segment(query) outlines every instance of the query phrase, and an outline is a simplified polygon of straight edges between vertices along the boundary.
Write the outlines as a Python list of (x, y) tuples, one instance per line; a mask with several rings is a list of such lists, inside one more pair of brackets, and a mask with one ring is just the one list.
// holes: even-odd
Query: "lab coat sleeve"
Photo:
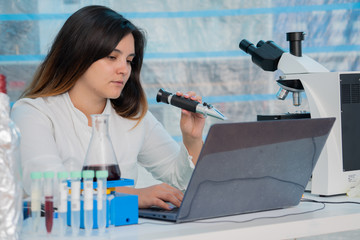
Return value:
[(155, 179), (165, 182), (181, 190), (185, 190), (192, 174), (194, 166), (188, 153), (183, 143), (178, 144), (169, 134), (159, 122), (150, 114), (148, 114), (147, 118), (146, 134), (138, 159), (139, 163), (151, 173)]
[(31, 181), (30, 176), (31, 172), (38, 171), (42, 172), (47, 171), (52, 171), (56, 172), (65, 170), (65, 169), (59, 156), (53, 132), (53, 126), (51, 120), (42, 111), (28, 103), (24, 102), (19, 102), (13, 106), (11, 113), (11, 117), (20, 130), (21, 137), (20, 144), (20, 152), (22, 168), (23, 181), (24, 189), (27, 194), (30, 194)]

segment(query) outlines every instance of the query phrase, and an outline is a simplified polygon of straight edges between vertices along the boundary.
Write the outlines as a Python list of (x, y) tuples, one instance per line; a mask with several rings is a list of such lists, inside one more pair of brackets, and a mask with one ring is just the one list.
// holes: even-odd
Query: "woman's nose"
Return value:
[(125, 59), (126, 60), (121, 60), (117, 63), (116, 70), (117, 74), (123, 74), (125, 75), (129, 73), (130, 69), (130, 64), (127, 63), (129, 62)]

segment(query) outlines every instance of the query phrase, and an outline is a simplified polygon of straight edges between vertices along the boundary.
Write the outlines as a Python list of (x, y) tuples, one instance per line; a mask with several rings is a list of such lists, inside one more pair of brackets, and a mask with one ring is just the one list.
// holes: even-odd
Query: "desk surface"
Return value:
[[(290, 208), (263, 212), (225, 217), (179, 224), (171, 223), (140, 218), (138, 225), (132, 225), (108, 228), (103, 235), (99, 235), (98, 231), (94, 230), (91, 236), (85, 236), (84, 230), (80, 230), (80, 234), (72, 239), (183, 239), (240, 239), (287, 239), (311, 236), (360, 229), (360, 204), (352, 204), (348, 203), (340, 204), (335, 204), (307, 202), (301, 202), (298, 206)], [(30, 220), (24, 222), (21, 239), (64, 239), (57, 234), (55, 228), (51, 236), (46, 235), (45, 226), (38, 235), (33, 235), (29, 227)], [(351, 198), (343, 196), (320, 198), (306, 193), (303, 198), (321, 201), (334, 202), (353, 201), (360, 202), (360, 198)], [(71, 237), (71, 229), (69, 226), (66, 236)], [(56, 225), (56, 218), (54, 221), (54, 228)]]

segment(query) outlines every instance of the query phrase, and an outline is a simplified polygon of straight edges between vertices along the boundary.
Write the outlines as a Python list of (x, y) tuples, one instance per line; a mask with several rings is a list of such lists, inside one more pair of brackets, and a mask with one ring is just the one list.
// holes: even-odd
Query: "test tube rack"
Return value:
[[(130, 186), (134, 186), (134, 180), (121, 178), (120, 180), (111, 181), (107, 181), (107, 216), (106, 227), (109, 227), (111, 225), (118, 226), (136, 224), (138, 223), (138, 195), (133, 195), (115, 192), (115, 187)], [(95, 193), (93, 201), (93, 229), (98, 229), (97, 220), (97, 199)], [(84, 200), (81, 195), (80, 202), (80, 228), (84, 228)], [(71, 201), (69, 196), (67, 203), (67, 225), (71, 227)], [(71, 181), (68, 181), (68, 186), (71, 190)], [(93, 182), (95, 190), (97, 187), (97, 183)], [(81, 189), (83, 189), (83, 185), (81, 182)]]

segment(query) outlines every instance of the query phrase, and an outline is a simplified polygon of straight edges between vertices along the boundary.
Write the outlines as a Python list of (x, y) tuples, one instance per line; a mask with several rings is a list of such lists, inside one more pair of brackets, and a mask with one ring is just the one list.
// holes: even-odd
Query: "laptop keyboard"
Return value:
[(170, 213), (173, 212), (177, 212), (179, 208), (171, 204), (169, 205), (173, 206), (173, 209), (169, 210), (164, 209), (156, 206), (154, 206), (150, 208), (152, 211), (161, 212), (166, 212)]

